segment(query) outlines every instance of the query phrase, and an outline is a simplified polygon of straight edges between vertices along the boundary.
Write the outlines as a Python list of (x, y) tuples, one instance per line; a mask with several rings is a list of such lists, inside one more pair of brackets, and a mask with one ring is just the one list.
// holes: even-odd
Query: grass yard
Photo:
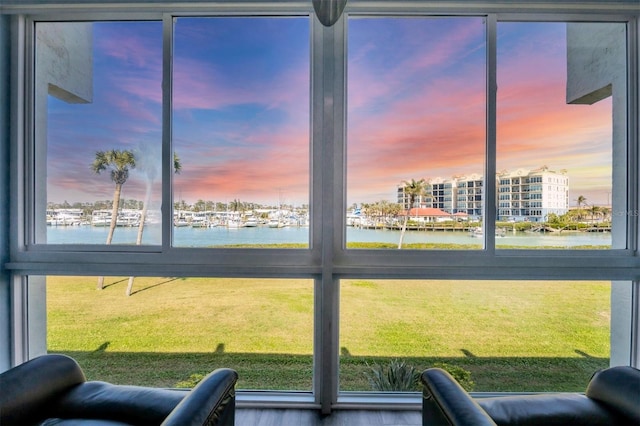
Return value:
[[(239, 389), (312, 390), (313, 320), (313, 281), (297, 279), (136, 278), (132, 296), (125, 297), (126, 277), (106, 277), (104, 290), (96, 290), (96, 277), (47, 277), (48, 352), (69, 354), (78, 360), (90, 379), (119, 383), (171, 387), (191, 384), (193, 377), (223, 366), (239, 370)], [(583, 391), (592, 372), (608, 365), (609, 348), (610, 286), (608, 282), (565, 282), (344, 280), (340, 290), (340, 390), (371, 390), (366, 375), (371, 365), (400, 359), (421, 370), (437, 362), (445, 362), (471, 371), (476, 391)]]

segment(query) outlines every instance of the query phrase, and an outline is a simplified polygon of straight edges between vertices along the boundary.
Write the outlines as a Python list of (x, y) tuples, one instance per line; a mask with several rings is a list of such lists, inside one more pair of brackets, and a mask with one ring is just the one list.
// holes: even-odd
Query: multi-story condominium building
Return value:
[(431, 198), (431, 202), (429, 206), (430, 207), (439, 209), (448, 213), (455, 213), (456, 193), (455, 195), (456, 187), (456, 178), (452, 179), (434, 178), (429, 182), (430, 186), (430, 191), (428, 194)]
[(563, 215), (568, 212), (569, 204), (569, 179), (564, 169), (559, 172), (549, 170), (546, 166), (532, 170), (519, 169), (515, 171), (499, 173), (497, 177), (498, 203), (498, 220), (504, 220), (512, 218), (516, 220), (528, 220), (536, 222), (545, 221), (549, 214)]
[(414, 205), (410, 205), (410, 199), (409, 195), (405, 191), (405, 187), (404, 183), (397, 186), (397, 203), (401, 205), (403, 209), (407, 210), (414, 207), (430, 207), (432, 203), (432, 195), (431, 184), (427, 181), (425, 186), (425, 190), (424, 194), (418, 196), (414, 201)]
[(414, 207), (436, 208), (449, 213), (455, 213), (456, 199), (456, 179), (446, 179), (438, 177), (433, 179), (425, 180), (425, 190), (423, 194), (418, 196), (415, 200), (414, 205), (410, 206), (410, 201), (409, 196), (405, 191), (405, 184), (397, 186), (397, 203), (402, 205), (405, 210)]
[(456, 212), (461, 213), (465, 213), (472, 219), (476, 219), (482, 216), (482, 204), (484, 196), (483, 193), (484, 188), (483, 181), (483, 176), (478, 174), (472, 174), (470, 175), (456, 178), (457, 182), (456, 205)]
[[(546, 220), (549, 214), (561, 215), (567, 213), (569, 208), (569, 179), (564, 169), (558, 172), (549, 170), (546, 166), (536, 169), (518, 169), (514, 171), (506, 171), (498, 173), (496, 177), (497, 185), (498, 220), (509, 220), (538, 222)], [(437, 208), (449, 213), (466, 213), (471, 220), (481, 218), (484, 198), (483, 183), (483, 175), (473, 174), (466, 176), (457, 176), (450, 179), (437, 178), (429, 180), (424, 195), (417, 200), (419, 205)], [(404, 192), (404, 185), (397, 188), (398, 200), (404, 207), (408, 208), (408, 198)]]
[(414, 207), (437, 208), (448, 213), (455, 213), (457, 201), (457, 183), (456, 178), (446, 179), (439, 177), (431, 179), (425, 179), (425, 189), (424, 193), (418, 196), (413, 205), (409, 206), (410, 202), (409, 196), (405, 191), (405, 187), (404, 183), (397, 186), (397, 203), (401, 205), (404, 209), (408, 209)]

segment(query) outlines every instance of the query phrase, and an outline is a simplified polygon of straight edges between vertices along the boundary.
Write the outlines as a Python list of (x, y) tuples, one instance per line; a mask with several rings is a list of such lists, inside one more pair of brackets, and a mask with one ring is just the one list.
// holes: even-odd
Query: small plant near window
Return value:
[(471, 378), (471, 372), (459, 366), (449, 364), (445, 363), (436, 363), (431, 367), (440, 368), (446, 371), (468, 392), (473, 390), (475, 384)]
[(187, 380), (181, 381), (177, 383), (176, 383), (175, 387), (178, 388), (192, 388), (196, 386), (205, 376), (204, 374), (194, 373), (196, 374), (191, 374)]
[(389, 391), (404, 392), (417, 391), (420, 389), (419, 378), (420, 374), (414, 367), (409, 365), (404, 361), (396, 360), (389, 361), (391, 362), (387, 365), (376, 364), (370, 368), (370, 373), (366, 374), (373, 390), (380, 391)]

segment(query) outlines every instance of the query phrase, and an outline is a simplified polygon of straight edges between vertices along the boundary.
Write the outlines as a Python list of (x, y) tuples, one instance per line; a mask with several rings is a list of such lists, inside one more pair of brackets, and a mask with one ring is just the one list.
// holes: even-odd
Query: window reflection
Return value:
[(162, 140), (161, 99), (162, 27), (160, 22), (38, 22), (36, 26), (35, 102), (36, 192), (43, 197), (36, 200), (36, 243), (57, 244), (160, 244), (160, 196), (161, 192), (160, 151)]

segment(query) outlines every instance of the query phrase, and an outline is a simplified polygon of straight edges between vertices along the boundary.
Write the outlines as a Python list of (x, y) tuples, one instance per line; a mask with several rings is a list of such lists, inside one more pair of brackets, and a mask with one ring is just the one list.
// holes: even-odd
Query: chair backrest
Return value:
[(586, 390), (586, 395), (590, 398), (599, 402), (604, 405), (609, 409), (629, 420), (631, 424), (640, 424), (640, 370), (629, 366), (618, 366), (599, 371), (594, 374)]
[(38, 357), (17, 366), (0, 374), (0, 425), (28, 425), (46, 417), (48, 407), (63, 393), (75, 386), (86, 381), (85, 376), (77, 362), (68, 356), (51, 354)]

